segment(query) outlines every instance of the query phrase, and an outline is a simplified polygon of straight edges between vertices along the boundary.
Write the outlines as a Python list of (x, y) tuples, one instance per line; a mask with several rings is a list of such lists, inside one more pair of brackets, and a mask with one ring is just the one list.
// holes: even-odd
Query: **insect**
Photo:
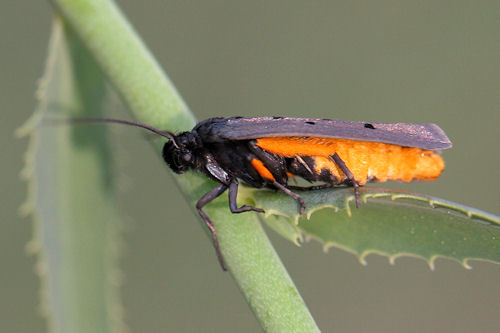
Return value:
[[(195, 207), (211, 232), (218, 260), (222, 268), (226, 270), (220, 249), (214, 224), (208, 215), (204, 212), (203, 207), (228, 190), (230, 212), (237, 213), (252, 211), (265, 212), (261, 208), (245, 205), (238, 207), (236, 203), (239, 183), (258, 188), (271, 188), (281, 191), (298, 202), (300, 215), (305, 211), (305, 203), (296, 190), (314, 190), (339, 185), (353, 186), (356, 206), (360, 205), (359, 186), (371, 182), (383, 182), (390, 180), (409, 182), (415, 180), (434, 180), (444, 171), (444, 162), (438, 152), (453, 146), (441, 128), (434, 124), (388, 123), (346, 121), (323, 119), (280, 117), (231, 117), (208, 119), (199, 123), (190, 131), (177, 134), (156, 129), (148, 125), (124, 120), (101, 118), (76, 119), (75, 122), (112, 122), (144, 128), (168, 139), (163, 148), (163, 158), (173, 171), (180, 174), (190, 169), (198, 170), (219, 184), (200, 198)], [(288, 185), (289, 179), (299, 177), (310, 182), (320, 182), (321, 185), (305, 187)]]

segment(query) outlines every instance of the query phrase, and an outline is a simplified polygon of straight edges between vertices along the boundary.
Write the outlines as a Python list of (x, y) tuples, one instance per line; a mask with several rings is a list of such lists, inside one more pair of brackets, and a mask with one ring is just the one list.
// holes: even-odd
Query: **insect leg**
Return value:
[(303, 199), (297, 194), (291, 191), (290, 189), (283, 185), (275, 181), (272, 184), (277, 188), (282, 191), (289, 196), (293, 198), (299, 202), (300, 208), (300, 215), (302, 215), (304, 213), (305, 209), (305, 203)]
[(203, 210), (202, 208), (207, 204), (219, 196), (228, 188), (227, 185), (221, 183), (201, 197), (196, 205), (197, 210), (207, 226), (210, 230), (212, 234), (212, 237), (218, 260), (223, 270), (225, 271), (227, 270), (225, 266), (224, 261), (221, 254), (218, 239), (216, 233), (215, 227), (213, 223), (208, 216)]
[(338, 165), (341, 170), (345, 175), (354, 188), (355, 197), (356, 203), (356, 207), (359, 208), (360, 204), (359, 183), (355, 180), (354, 176), (345, 163), (336, 152), (331, 157), (334, 162)]
[(263, 209), (251, 206), (246, 205), (240, 206), (242, 207), (237, 207), (238, 181), (235, 179), (230, 183), (229, 188), (229, 206), (232, 213), (240, 213), (249, 211), (253, 211), (263, 213), (264, 211)]
[(314, 173), (309, 166), (300, 155), (295, 155), (295, 159), (310, 175), (314, 175)]
[(265, 167), (272, 175), (275, 180), (281, 183), (285, 183), (288, 181), (288, 177), (286, 173), (286, 165), (285, 158), (270, 153), (257, 146), (256, 141), (250, 141), (248, 145), (251, 152), (263, 163)]

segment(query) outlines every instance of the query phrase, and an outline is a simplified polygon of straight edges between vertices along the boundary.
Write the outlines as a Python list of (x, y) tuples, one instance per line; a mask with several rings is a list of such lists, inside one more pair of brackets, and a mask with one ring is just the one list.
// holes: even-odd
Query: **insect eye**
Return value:
[(185, 162), (185, 158), (186, 152), (181, 151), (178, 147), (177, 148), (171, 140), (165, 143), (163, 150), (163, 157), (165, 161), (170, 167), (173, 171), (180, 174), (186, 172), (189, 167), (188, 163)]
[(187, 152), (183, 154), (182, 157), (183, 161), (188, 162), (192, 160), (192, 154), (188, 152)]

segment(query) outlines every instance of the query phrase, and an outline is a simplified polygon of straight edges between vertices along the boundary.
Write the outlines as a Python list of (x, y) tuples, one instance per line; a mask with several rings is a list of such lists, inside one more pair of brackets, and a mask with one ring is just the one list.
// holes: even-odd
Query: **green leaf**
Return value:
[(29, 198), (24, 210), (34, 216), (34, 238), (30, 247), (38, 256), (38, 271), (42, 280), (42, 305), (51, 332), (123, 332), (123, 325), (118, 290), (119, 283), (117, 258), (120, 240), (119, 235), (119, 218), (114, 205), (114, 185), (111, 168), (110, 153), (106, 137), (105, 127), (99, 126), (40, 125), (38, 121), (49, 112), (52, 118), (56, 115), (75, 116), (101, 116), (110, 95), (105, 83), (105, 79), (86, 49), (67, 26), (55, 19), (52, 32), (47, 63), (38, 94), (39, 105), (33, 117), (20, 131), (30, 135), (30, 147), (26, 156), (27, 164), (24, 174), (29, 180)]
[[(307, 206), (304, 216), (299, 216), (297, 202), (284, 194), (267, 191), (251, 192), (256, 205), (266, 209), (266, 222), (273, 225), (277, 217), (282, 221), (286, 219), (290, 224), (298, 226), (299, 232), (288, 229), (287, 239), (299, 239), (302, 233), (308, 237), (318, 240), (324, 244), (325, 249), (334, 246), (355, 253), (363, 264), (368, 253), (376, 253), (388, 256), (392, 263), (398, 257), (406, 255), (424, 258), (433, 269), (435, 260), (439, 257), (454, 259), (468, 268), (468, 260), (475, 259), (500, 263), (500, 217), (482, 211), (445, 200), (424, 195), (395, 190), (375, 188), (361, 188), (362, 205), (358, 210), (355, 206), (352, 188), (337, 189), (332, 188), (318, 191), (300, 192)], [(274, 221), (267, 218), (274, 217)]]

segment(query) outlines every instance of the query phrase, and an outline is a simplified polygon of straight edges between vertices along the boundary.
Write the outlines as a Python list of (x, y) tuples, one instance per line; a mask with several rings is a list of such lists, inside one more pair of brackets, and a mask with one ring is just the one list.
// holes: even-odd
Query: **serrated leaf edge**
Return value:
[[(391, 201), (396, 201), (398, 199), (409, 199), (428, 203), (430, 208), (446, 208), (463, 214), (469, 218), (478, 218), (497, 225), (500, 225), (500, 217), (480, 210), (478, 209), (455, 203), (447, 200), (421, 194), (415, 194), (408, 192), (394, 193), (398, 190), (379, 189), (387, 192), (367, 193), (361, 194), (361, 199), (363, 203), (367, 203), (369, 198), (379, 198), (390, 197)], [(346, 212), (347, 216), (351, 217), (352, 213), (350, 205), (355, 199), (354, 195), (345, 198), (345, 203), (343, 209), (339, 206), (331, 204), (325, 204), (316, 206), (312, 208), (306, 208), (304, 215), (308, 220), (311, 218), (312, 214), (322, 209), (329, 208), (333, 209), (337, 213), (344, 211)], [(282, 216), (288, 218), (292, 223), (297, 224), (299, 220), (302, 216), (297, 213), (292, 215), (283, 212), (276, 209), (267, 209), (264, 216), (268, 217), (272, 215)]]
[[(394, 190), (384, 190), (388, 192), (368, 193), (361, 194), (361, 200), (366, 204), (368, 198), (378, 198), (389, 197), (393, 201), (400, 199), (410, 199), (429, 203), (430, 208), (446, 208), (463, 214), (469, 218), (478, 218), (500, 226), (500, 217), (474, 208), (458, 204), (442, 199), (434, 198), (430, 196), (418, 194), (413, 194), (408, 192), (394, 193)], [(371, 254), (376, 254), (388, 257), (390, 265), (395, 265), (396, 258), (405, 257), (412, 257), (424, 260), (428, 265), (431, 271), (435, 270), (435, 263), (438, 258), (448, 259), (459, 263), (466, 269), (473, 269), (469, 264), (469, 260), (474, 260), (499, 264), (499, 263), (488, 259), (469, 257), (459, 259), (447, 256), (437, 254), (427, 257), (422, 256), (407, 252), (403, 252), (391, 255), (389, 253), (377, 250), (366, 250), (360, 253), (352, 249), (335, 242), (325, 242), (318, 237), (307, 234), (302, 230), (306, 241), (313, 239), (323, 244), (323, 251), (327, 253), (330, 247), (334, 247), (343, 250), (356, 256), (362, 265), (367, 265), (366, 257)], [(302, 216), (295, 214), (292, 216), (275, 209), (266, 210), (265, 217), (273, 215), (282, 216), (290, 220), (294, 225), (298, 225), (298, 221)], [(305, 217), (309, 220), (314, 212), (327, 208), (333, 209), (337, 213), (341, 211), (341, 207), (331, 204), (326, 204), (307, 209), (306, 207)], [(346, 198), (343, 210), (345, 210), (347, 215), (351, 217), (352, 215), (350, 207), (350, 203), (355, 200), (354, 195)]]
[[(403, 252), (392, 255), (386, 252), (377, 250), (366, 250), (360, 253), (340, 244), (336, 242), (328, 242), (322, 245), (322, 250), (326, 253), (333, 247), (352, 254), (357, 257), (359, 262), (365, 267), (368, 263), (366, 259), (368, 255), (375, 254), (387, 257), (390, 264), (395, 266), (397, 258), (404, 257), (410, 257), (424, 260), (428, 265), (430, 270), (434, 271), (436, 266), (435, 263), (437, 259), (447, 259), (458, 263), (466, 269), (470, 270), (473, 267), (468, 263), (472, 260), (496, 264), (500, 264), (499, 262), (494, 261), (487, 259), (471, 257), (466, 257), (460, 260), (452, 257), (436, 254), (429, 257), (429, 258), (411, 253), (407, 252)], [(310, 235), (305, 236), (306, 241), (313, 239), (321, 243), (325, 243), (320, 238)]]

